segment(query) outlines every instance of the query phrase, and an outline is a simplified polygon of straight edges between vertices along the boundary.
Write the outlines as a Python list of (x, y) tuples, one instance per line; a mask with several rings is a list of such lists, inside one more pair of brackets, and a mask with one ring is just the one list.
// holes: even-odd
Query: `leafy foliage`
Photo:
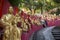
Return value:
[(18, 6), (21, 1), (22, 0), (8, 0), (12, 6)]
[[(60, 7), (60, 0), (9, 0), (10, 3), (11, 3), (12, 6), (18, 6), (19, 5), (19, 8), (23, 7), (28, 8), (30, 11), (31, 9), (38, 10), (40, 9), (40, 11), (42, 11), (43, 12), (44, 9), (45, 11), (49, 11), (49, 10), (57, 7), (57, 8)], [(20, 4), (20, 5), (19, 4)]]
[(60, 0), (52, 0), (55, 1), (53, 2), (60, 3)]

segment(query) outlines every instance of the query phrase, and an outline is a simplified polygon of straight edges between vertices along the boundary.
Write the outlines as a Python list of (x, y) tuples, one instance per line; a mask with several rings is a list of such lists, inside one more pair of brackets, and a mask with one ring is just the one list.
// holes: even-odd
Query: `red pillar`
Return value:
[(0, 19), (2, 15), (3, 3), (4, 5), (4, 0), (0, 0)]

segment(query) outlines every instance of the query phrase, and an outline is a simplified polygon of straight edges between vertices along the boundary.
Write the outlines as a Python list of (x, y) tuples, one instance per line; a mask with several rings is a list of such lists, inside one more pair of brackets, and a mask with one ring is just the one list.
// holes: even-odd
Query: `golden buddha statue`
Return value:
[(24, 23), (23, 26), (22, 30), (26, 32), (27, 30), (28, 32), (28, 25), (27, 27), (26, 23)]
[(31, 23), (34, 24), (34, 19), (31, 19)]
[(13, 13), (13, 8), (11, 7), (9, 7), (9, 13), (5, 15), (2, 16), (1, 21), (5, 26), (4, 30), (3, 39), (4, 40), (21, 40), (21, 37), (22, 29), (17, 27), (17, 22), (19, 22), (20, 18), (18, 16), (14, 16)]
[(27, 30), (28, 32), (28, 26), (24, 20), (25, 19), (21, 18), (21, 24), (22, 22), (21, 26), (22, 30), (26, 32)]
[(13, 8), (11, 6), (9, 9), (9, 13), (6, 14), (2, 16), (1, 21), (5, 24), (7, 25), (11, 23), (12, 21), (13, 19), (14, 21), (14, 15), (12, 14), (13, 12)]
[(40, 19), (35, 19), (34, 24), (38, 25), (42, 25), (41, 24), (39, 20)]
[(31, 25), (28, 21), (28, 19), (25, 19), (25, 22), (28, 27), (28, 29), (32, 30), (31, 29)]

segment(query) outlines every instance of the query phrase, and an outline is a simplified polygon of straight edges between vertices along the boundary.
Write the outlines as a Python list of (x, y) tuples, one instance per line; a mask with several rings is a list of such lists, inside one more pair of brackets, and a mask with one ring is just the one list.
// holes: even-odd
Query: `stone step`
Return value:
[(54, 35), (60, 35), (60, 31), (59, 33), (55, 32), (51, 33)]
[(52, 35), (55, 37), (60, 37), (60, 35)]
[(56, 40), (60, 40), (60, 27), (56, 27), (52, 30), (52, 34)]
[(60, 39), (60, 37), (53, 37), (56, 39)]
[(60, 30), (54, 30), (51, 32), (60, 32)]

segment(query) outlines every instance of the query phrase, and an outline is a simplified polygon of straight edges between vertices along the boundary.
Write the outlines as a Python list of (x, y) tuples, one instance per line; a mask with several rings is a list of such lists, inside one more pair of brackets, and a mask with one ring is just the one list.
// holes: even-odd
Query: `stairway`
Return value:
[(54, 36), (55, 40), (60, 40), (60, 27), (55, 27), (52, 31), (52, 35)]

